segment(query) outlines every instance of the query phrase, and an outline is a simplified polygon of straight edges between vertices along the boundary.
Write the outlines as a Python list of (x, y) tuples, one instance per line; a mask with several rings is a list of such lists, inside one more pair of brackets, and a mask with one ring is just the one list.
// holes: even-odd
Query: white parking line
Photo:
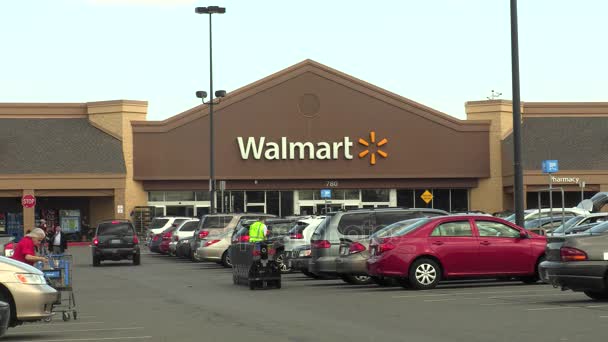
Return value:
[(128, 328), (113, 328), (91, 329), (70, 330), (52, 331), (49, 330), (45, 331), (23, 332), (21, 333), (24, 334), (33, 334), (52, 333), (57, 333), (78, 332), (85, 332), (106, 331), (118, 331), (133, 330), (137, 330), (144, 329), (144, 327), (130, 327)]
[[(476, 292), (464, 292), (442, 293), (430, 294), (426, 295), (422, 294), (416, 295), (398, 296), (394, 296), (391, 298), (409, 298), (432, 297), (446, 296), (457, 295), (469, 295), (488, 294), (492, 294), (515, 293), (519, 293), (528, 294), (533, 291), (518, 290), (520, 291), (498, 291)], [(555, 292), (553, 291), (542, 291), (545, 292)], [(544, 295), (542, 294), (535, 294), (538, 295)]]
[(549, 307), (541, 308), (525, 309), (528, 311), (539, 311), (554, 310), (573, 309), (579, 309), (583, 307), (565, 306), (563, 307)]
[(607, 305), (594, 305), (586, 306), (586, 308), (595, 308), (608, 307), (608, 303)]
[(515, 295), (501, 296), (497, 296), (487, 297), (490, 299), (511, 298), (525, 297), (544, 296), (561, 296), (574, 295), (578, 294), (574, 292), (570, 292), (568, 293), (548, 294), (527, 294)]
[(134, 336), (132, 337), (119, 337), (97, 338), (86, 338), (70, 339), (66, 339), (44, 340), (37, 340), (21, 341), (24, 342), (59, 342), (80, 341), (93, 341), (120, 340), (126, 340), (145, 339), (149, 339), (153, 337), (151, 336)]
[(434, 300), (424, 300), (424, 302), (440, 302), (451, 301), (458, 300), (456, 299), (436, 299)]
[(31, 328), (40, 329), (41, 326), (46, 326), (50, 327), (57, 326), (76, 325), (86, 325), (101, 324), (105, 324), (105, 322), (74, 322), (70, 323), (60, 322), (56, 322), (52, 323), (40, 323), (24, 326), (22, 326), (16, 329), (20, 330), (24, 328)]

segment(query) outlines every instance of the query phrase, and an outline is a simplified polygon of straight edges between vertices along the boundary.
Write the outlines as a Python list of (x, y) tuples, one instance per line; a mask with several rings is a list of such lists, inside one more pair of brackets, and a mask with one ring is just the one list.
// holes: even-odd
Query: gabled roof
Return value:
[[(245, 99), (306, 73), (311, 73), (335, 82), (369, 96), (385, 102), (457, 131), (489, 131), (490, 121), (463, 121), (383, 89), (312, 60), (308, 59), (229, 93), (214, 105), (215, 110), (220, 110)], [(166, 132), (186, 124), (208, 114), (208, 105), (201, 105), (162, 121), (133, 121), (132, 124), (134, 132)]]
[(31, 119), (4, 118), (0, 120), (0, 174), (48, 174), (71, 173), (126, 173), (126, 169), (122, 149), (122, 142), (106, 133), (90, 125), (87, 118), (51, 119), (29, 118)]

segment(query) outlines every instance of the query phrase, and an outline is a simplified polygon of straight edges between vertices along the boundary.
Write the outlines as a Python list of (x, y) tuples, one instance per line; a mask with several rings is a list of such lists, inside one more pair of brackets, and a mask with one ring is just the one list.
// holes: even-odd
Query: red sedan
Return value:
[(400, 222), (390, 225), (379, 231), (371, 237), (370, 246), (371, 257), (367, 261), (368, 273), (372, 276), (396, 278), (404, 287), (412, 287), (416, 289), (430, 289), (436, 287), (440, 280), (454, 278), (520, 277), (524, 282), (536, 282), (538, 278), (538, 265), (544, 258), (546, 238), (527, 231), (521, 227), (499, 218), (477, 215), (465, 215), (461, 216), (445, 216)]

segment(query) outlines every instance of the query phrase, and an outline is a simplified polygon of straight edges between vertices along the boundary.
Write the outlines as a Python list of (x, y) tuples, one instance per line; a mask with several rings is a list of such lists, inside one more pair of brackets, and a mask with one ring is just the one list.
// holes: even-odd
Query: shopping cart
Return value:
[(77, 321), (77, 314), (75, 297), (72, 285), (72, 271), (73, 259), (72, 255), (64, 254), (47, 254), (48, 263), (44, 263), (39, 262), (36, 266), (43, 272), (50, 286), (59, 292), (59, 297), (57, 301), (53, 306), (52, 312), (61, 312), (63, 321), (68, 321), (72, 318)]

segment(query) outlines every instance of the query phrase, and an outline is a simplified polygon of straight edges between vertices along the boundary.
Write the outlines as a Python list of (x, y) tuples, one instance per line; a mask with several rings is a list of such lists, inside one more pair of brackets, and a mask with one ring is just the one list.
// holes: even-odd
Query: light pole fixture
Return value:
[[(215, 179), (215, 169), (214, 137), (213, 102), (213, 84), (212, 41), (212, 14), (221, 14), (225, 13), (226, 9), (218, 6), (210, 6), (206, 7), (195, 7), (195, 13), (200, 14), (209, 14), (209, 54), (210, 76), (210, 88), (209, 115), (210, 143), (209, 178), (210, 206), (210, 214), (216, 213), (215, 193), (216, 188)], [(199, 95), (197, 91), (197, 97)], [(204, 97), (202, 97), (202, 98), (204, 102)]]

